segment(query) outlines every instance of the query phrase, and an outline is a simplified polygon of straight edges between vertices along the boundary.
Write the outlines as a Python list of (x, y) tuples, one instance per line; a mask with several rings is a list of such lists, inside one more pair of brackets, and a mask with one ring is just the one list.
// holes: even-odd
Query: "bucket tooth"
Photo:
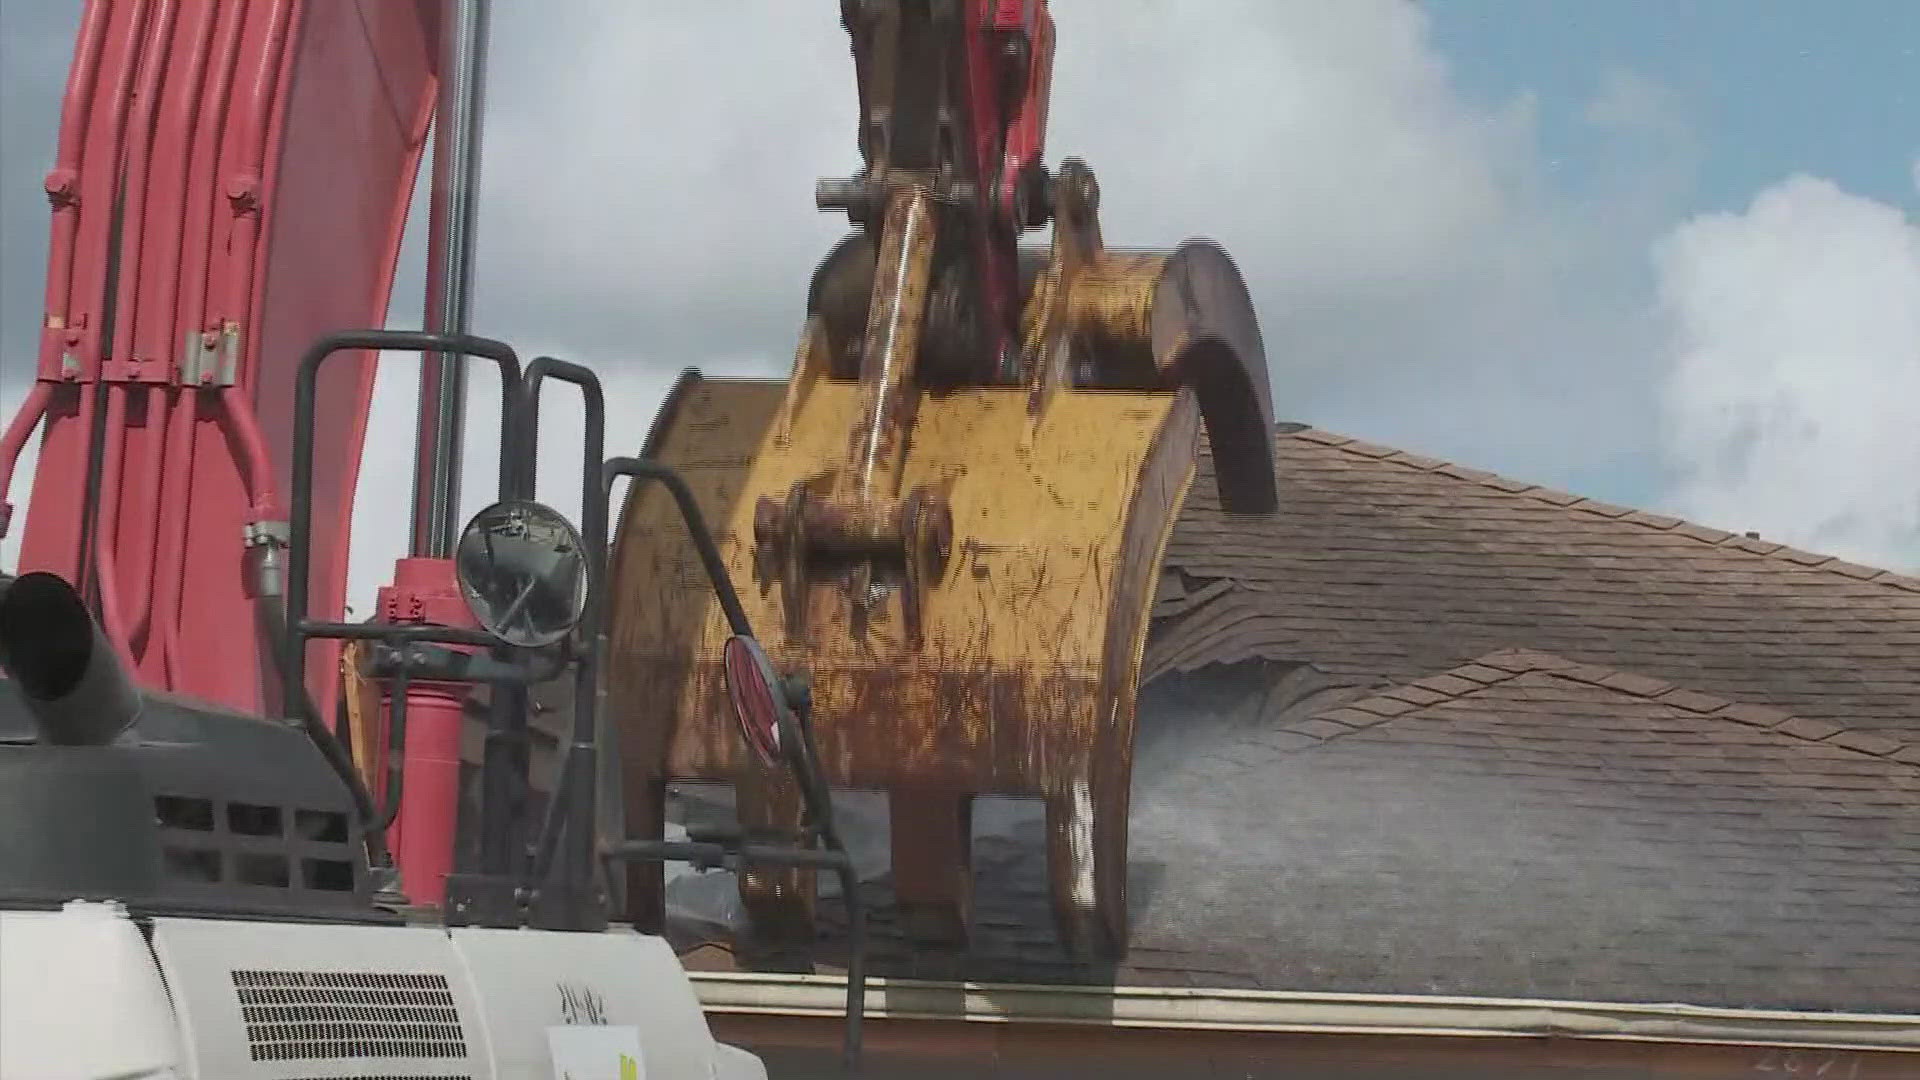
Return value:
[(969, 942), (972, 906), (971, 826), (973, 793), (948, 788), (904, 786), (893, 789), (890, 809), (892, 884), (900, 919), (911, 943), (919, 949), (963, 950)]

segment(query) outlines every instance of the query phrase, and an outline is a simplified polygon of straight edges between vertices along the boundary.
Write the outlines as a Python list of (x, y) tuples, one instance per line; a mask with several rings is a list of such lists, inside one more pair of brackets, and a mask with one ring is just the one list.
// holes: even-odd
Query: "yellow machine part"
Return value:
[[(824, 583), (810, 588), (807, 642), (787, 640), (778, 585), (756, 579), (753, 505), (840, 460), (861, 404), (858, 384), (825, 379), (806, 391), (789, 426), (778, 423), (787, 385), (776, 381), (710, 380), (689, 375), (668, 398), (646, 454), (681, 471), (708, 520), (755, 630), (778, 666), (805, 664), (813, 675), (815, 731), (823, 770), (834, 787), (893, 790), (897, 836), (903, 813), (965, 818), (956, 801), (976, 792), (1048, 797), (1062, 828), (1086, 835), (1055, 870), (1055, 893), (1090, 917), (1096, 884), (1123, 889), (1125, 807), (1133, 741), (1134, 692), (1160, 555), (1195, 467), (1199, 414), (1190, 391), (1063, 391), (1034, 423), (1022, 388), (968, 389), (922, 399), (905, 465), (904, 483), (942, 486), (954, 514), (951, 554), (942, 578), (928, 590), (920, 648), (908, 647), (897, 605), (883, 599), (862, 629), (840, 587)], [(630, 826), (656, 827), (662, 780), (700, 778), (772, 785), (739, 739), (726, 701), (719, 658), (728, 629), (667, 491), (642, 488), (628, 498), (610, 569), (616, 605), (609, 644), (608, 715), (620, 728)], [(945, 855), (964, 873), (965, 850), (944, 852), (936, 834), (911, 838), (932, 875)], [(895, 892), (908, 904), (916, 891), (895, 843)], [(963, 920), (965, 882), (929, 882), (925, 902), (955, 891)], [(743, 789), (743, 817), (757, 800)]]
[[(1085, 179), (1057, 209), (1052, 252), (1034, 261), (1024, 309), (1035, 378), (1026, 386), (942, 388), (908, 375), (915, 357), (866, 347), (913, 338), (925, 283), (912, 274), (892, 282), (874, 268), (910, 265), (904, 227), (890, 227), (877, 258), (852, 237), (817, 271), (792, 381), (682, 379), (664, 405), (641, 453), (682, 473), (742, 594), (751, 626), (779, 667), (811, 673), (819, 762), (831, 787), (887, 791), (892, 822), (892, 893), (911, 937), (923, 944), (964, 945), (971, 916), (971, 798), (982, 793), (1037, 797), (1046, 803), (1050, 884), (1063, 945), (1089, 959), (1124, 949), (1127, 812), (1139, 667), (1161, 555), (1194, 471), (1203, 421), (1224, 509), (1268, 513), (1276, 502), (1266, 364), (1250, 299), (1232, 260), (1214, 243), (1193, 240), (1166, 254), (1101, 250)], [(733, 781), (747, 830), (794, 837), (801, 806), (788, 776), (759, 768), (740, 738), (725, 695), (720, 650), (729, 630), (668, 492), (644, 487), (631, 492), (614, 541), (604, 717), (619, 741), (628, 834), (659, 836), (667, 780)], [(813, 887), (805, 871), (747, 871), (740, 887), (758, 938), (780, 944), (812, 942)], [(661, 917), (661, 870), (636, 864), (626, 876), (628, 918), (652, 926)], [(907, 631), (907, 583), (922, 580), (918, 641)], [(874, 503), (873, 461), (884, 459), (885, 481)], [(804, 576), (803, 607), (786, 594)]]
[[(1038, 793), (1031, 785), (1053, 765), (1052, 742), (1086, 743), (1114, 704), (1095, 705), (1112, 661), (1138, 657), (1141, 620), (1132, 614), (1103, 620), (1088, 615), (1150, 598), (1126, 573), (1155, 563), (1195, 460), (1192, 419), (1168, 427), (1178, 399), (1174, 393), (1102, 392), (1066, 394), (1025, 445), (1026, 397), (1016, 390), (964, 390), (923, 404), (906, 468), (906, 482), (945, 485), (955, 518), (954, 554), (929, 599), (924, 644), (907, 646), (896, 609), (881, 603), (864, 635), (854, 632), (850, 607), (831, 584), (811, 588), (809, 646), (786, 640), (778, 594), (764, 587), (742, 597), (757, 634), (777, 663), (804, 663), (811, 669), (821, 763), (838, 784), (874, 788), (941, 776), (983, 792)], [(665, 490), (632, 497), (621, 525), (614, 579), (626, 604), (614, 626), (618, 697), (678, 712), (667, 767), (674, 775), (738, 775), (754, 766), (727, 715), (717, 656), (729, 631)], [(857, 385), (825, 382), (813, 392), (786, 442), (772, 436), (783, 383), (701, 379), (686, 387), (654, 458), (683, 471), (738, 582), (754, 582), (752, 495), (785, 491), (838, 452), (860, 405)], [(1142, 492), (1143, 470), (1167, 440), (1177, 444), (1160, 462), (1154, 491)], [(689, 654), (701, 658), (702, 679), (683, 677)], [(1032, 732), (1015, 737), (1006, 720)]]

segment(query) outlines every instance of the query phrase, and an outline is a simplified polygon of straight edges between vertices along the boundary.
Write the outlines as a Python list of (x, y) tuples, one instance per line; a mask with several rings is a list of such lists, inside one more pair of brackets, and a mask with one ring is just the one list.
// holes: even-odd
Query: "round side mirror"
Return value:
[(510, 646), (539, 649), (560, 642), (579, 624), (586, 610), (590, 582), (585, 545), (577, 529), (560, 513), (538, 502), (508, 499), (481, 510), (465, 527), (454, 555), (456, 575), (466, 603), (480, 626)]

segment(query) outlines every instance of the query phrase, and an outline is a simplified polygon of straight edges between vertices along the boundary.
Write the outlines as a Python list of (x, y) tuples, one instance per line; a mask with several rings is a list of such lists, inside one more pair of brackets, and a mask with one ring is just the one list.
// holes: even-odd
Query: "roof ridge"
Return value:
[(1315, 714), (1312, 718), (1281, 727), (1325, 741), (1386, 722), (1411, 711), (1469, 697), (1477, 692), (1539, 671), (1673, 708), (1702, 717), (1732, 721), (1773, 730), (1805, 743), (1836, 746), (1869, 756), (1920, 766), (1920, 742), (1908, 743), (1876, 733), (1857, 731), (1824, 721), (1802, 718), (1773, 707), (1749, 704), (1691, 689), (1671, 681), (1595, 664), (1583, 664), (1552, 653), (1520, 648), (1507, 648), (1491, 652), (1452, 669), (1393, 686)]
[(1701, 525), (1678, 517), (1615, 505), (1510, 478), (1499, 474), (1364, 441), (1310, 426), (1282, 425), (1280, 435), (1338, 449), (1349, 454), (1437, 474), (1574, 511), (1612, 520), (1631, 522), (1655, 531), (1681, 535), (1705, 544), (1787, 562), (1805, 569), (1818, 569), (1858, 581), (1868, 582), (1920, 593), (1920, 578)]

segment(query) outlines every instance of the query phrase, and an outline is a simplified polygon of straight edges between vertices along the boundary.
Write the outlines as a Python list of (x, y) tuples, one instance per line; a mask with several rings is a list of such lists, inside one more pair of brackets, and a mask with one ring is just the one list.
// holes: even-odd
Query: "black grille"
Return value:
[(198, 706), (161, 693), (148, 695), (135, 728), (112, 746), (86, 750), (10, 740), (15, 734), (33, 735), (30, 714), (13, 680), (0, 681), (0, 822), (32, 822), (39, 842), (11, 848), (0, 860), (0, 897), (29, 899), (91, 895), (114, 896), (135, 911), (397, 922), (399, 918), (376, 907), (363, 849), (362, 829), (348, 792), (304, 731), (295, 725)]
[(262, 887), (277, 890), (308, 890), (333, 893), (352, 893), (356, 886), (350, 830), (344, 812), (295, 808), (290, 814), (278, 806), (177, 795), (160, 795), (154, 799), (156, 824), (161, 828), (163, 865), (169, 876), (184, 883)]
[(465, 1058), (468, 1052), (462, 1024), (447, 978), (435, 973), (404, 973), (237, 970), (232, 972), (253, 1061), (280, 1061), (325, 1058)]

